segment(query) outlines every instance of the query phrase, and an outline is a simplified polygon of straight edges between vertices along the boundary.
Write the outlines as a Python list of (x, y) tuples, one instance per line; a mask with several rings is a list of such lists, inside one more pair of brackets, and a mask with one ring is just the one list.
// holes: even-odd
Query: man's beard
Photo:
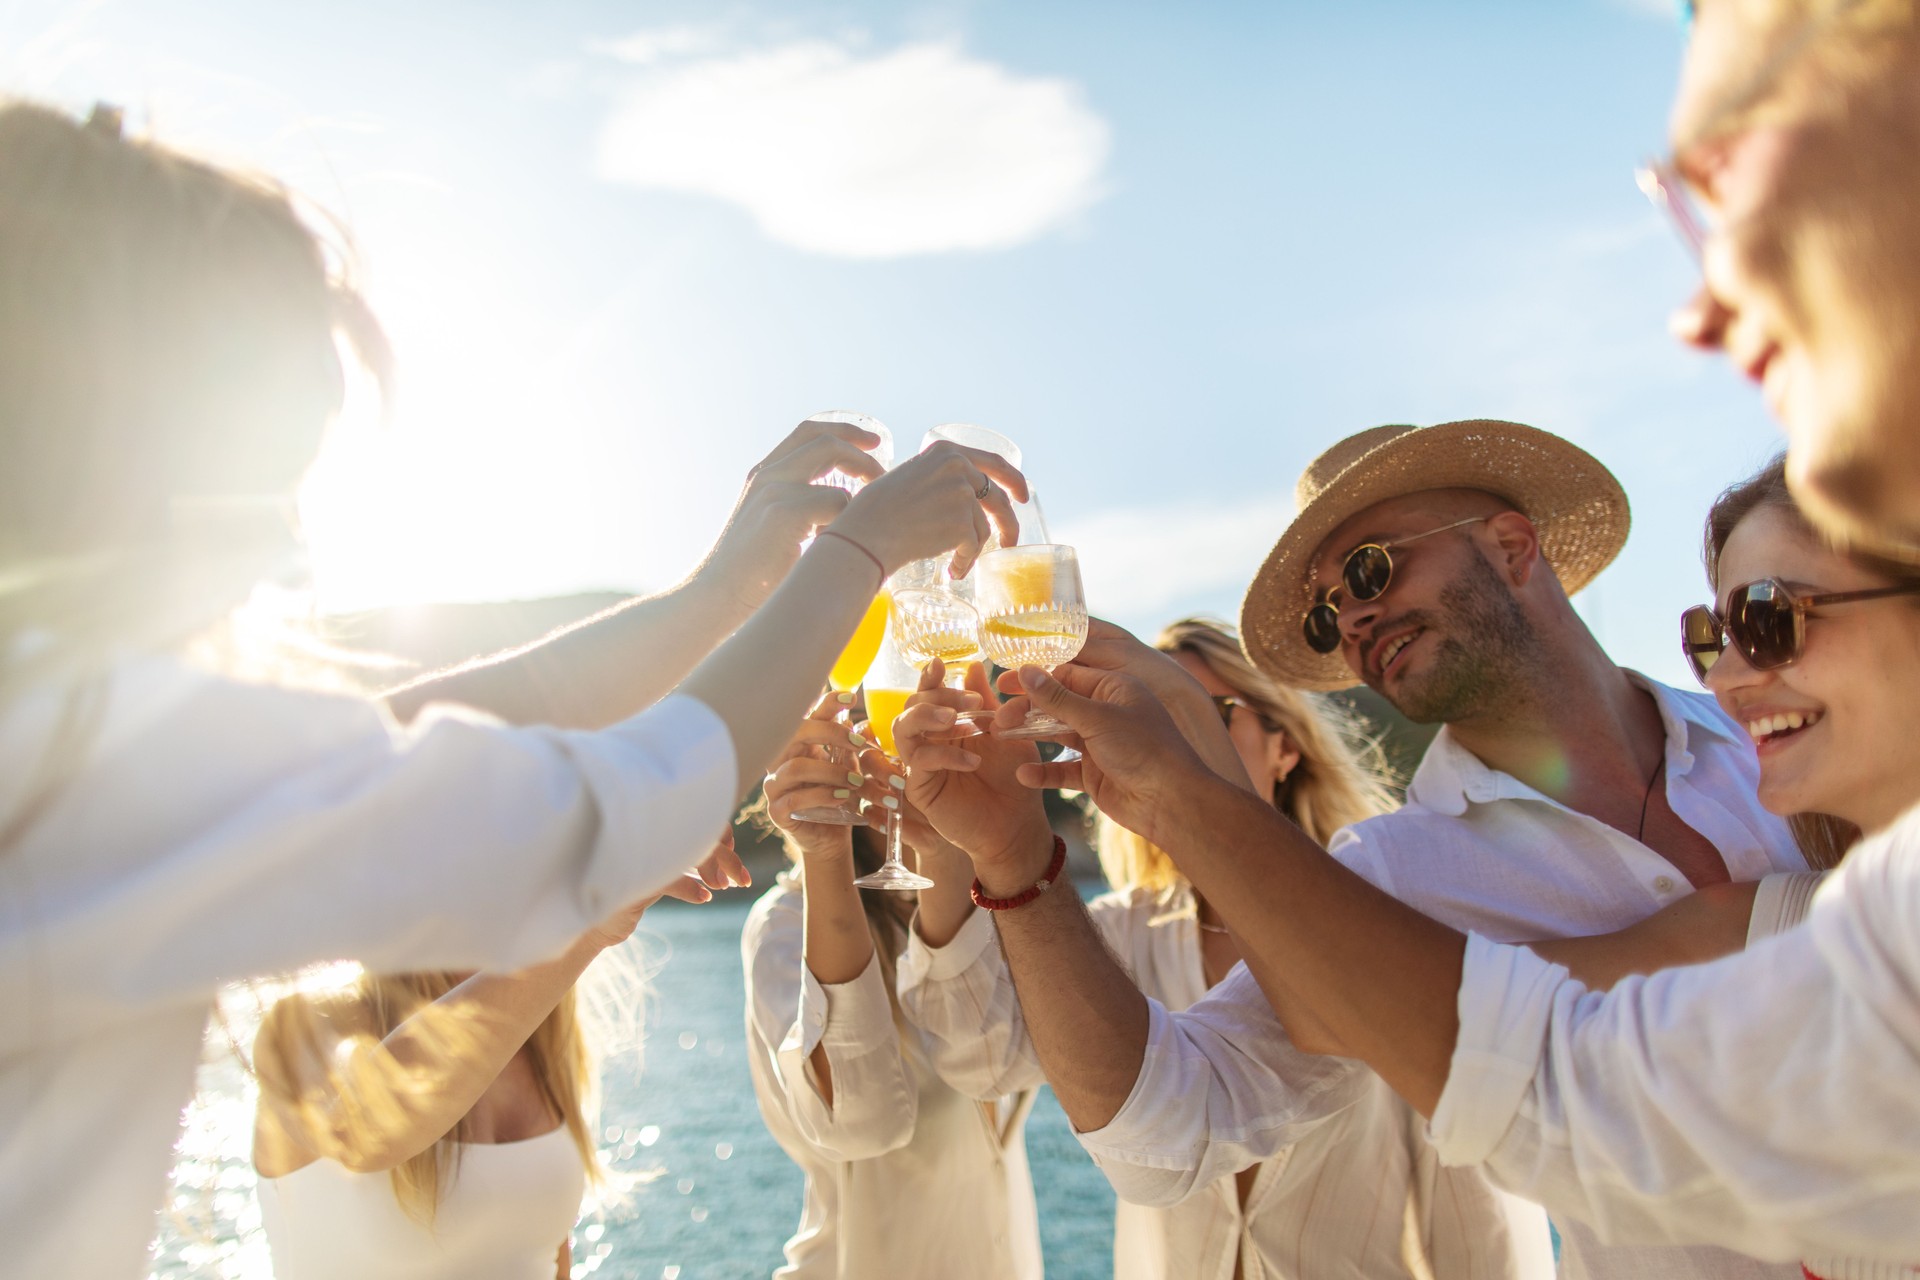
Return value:
[(1438, 640), (1426, 674), (1402, 678), (1391, 692), (1381, 686), (1377, 675), (1367, 682), (1413, 723), (1449, 723), (1466, 718), (1508, 695), (1537, 658), (1537, 637), (1527, 617), (1496, 571), (1480, 556), (1472, 555), (1461, 578), (1442, 589), (1438, 611), (1414, 611), (1388, 624), (1396, 627), (1408, 621), (1423, 627)]

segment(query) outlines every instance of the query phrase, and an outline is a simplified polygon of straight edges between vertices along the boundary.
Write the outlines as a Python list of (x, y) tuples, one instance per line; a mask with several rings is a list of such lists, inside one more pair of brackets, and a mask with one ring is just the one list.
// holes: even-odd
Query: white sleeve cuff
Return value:
[(1760, 881), (1751, 910), (1746, 946), (1750, 947), (1759, 941), (1783, 933), (1804, 921), (1810, 908), (1813, 894), (1825, 877), (1826, 872), (1771, 873)]
[(974, 908), (951, 940), (942, 947), (931, 947), (920, 935), (917, 924), (908, 930), (908, 946), (898, 965), (898, 983), (902, 991), (927, 982), (952, 980), (972, 968), (989, 946), (997, 945), (996, 933), (989, 912)]
[(1483, 1164), (1505, 1137), (1530, 1090), (1543, 1058), (1547, 1032), (1557, 992), (1573, 981), (1565, 968), (1548, 962), (1525, 947), (1494, 943), (1477, 934), (1469, 934), (1458, 999), (1459, 1033), (1446, 1084), (1428, 1128), (1443, 1163), (1453, 1166)]

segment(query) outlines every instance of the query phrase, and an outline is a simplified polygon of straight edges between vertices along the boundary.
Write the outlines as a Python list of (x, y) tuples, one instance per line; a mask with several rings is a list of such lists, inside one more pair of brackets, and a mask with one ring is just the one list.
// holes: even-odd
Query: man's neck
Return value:
[(1665, 728), (1656, 702), (1593, 644), (1540, 671), (1532, 681), (1517, 681), (1498, 704), (1447, 725), (1453, 739), (1492, 769), (1507, 774), (1574, 809), (1617, 826), (1628, 801), (1637, 809), (1664, 754)]

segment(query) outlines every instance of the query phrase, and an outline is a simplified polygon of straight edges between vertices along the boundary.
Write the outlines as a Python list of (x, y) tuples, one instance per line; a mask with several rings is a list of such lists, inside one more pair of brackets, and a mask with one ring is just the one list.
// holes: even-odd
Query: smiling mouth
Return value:
[(1383, 645), (1379, 652), (1376, 670), (1384, 677), (1388, 669), (1403, 650), (1422, 634), (1424, 630), (1415, 630), (1394, 638)]
[(1783, 712), (1746, 721), (1746, 727), (1756, 746), (1779, 743), (1818, 723), (1822, 717), (1821, 712)]

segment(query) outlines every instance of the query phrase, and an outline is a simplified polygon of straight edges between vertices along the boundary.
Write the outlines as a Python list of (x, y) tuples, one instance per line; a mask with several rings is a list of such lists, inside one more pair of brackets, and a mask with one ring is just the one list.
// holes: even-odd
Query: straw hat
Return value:
[(1328, 534), (1353, 515), (1385, 500), (1432, 489), (1463, 488), (1488, 492), (1506, 500), (1535, 523), (1543, 554), (1569, 595), (1579, 591), (1615, 558), (1627, 538), (1630, 521), (1627, 497), (1618, 482), (1600, 462), (1573, 444), (1537, 428), (1496, 420), (1466, 420), (1421, 428), (1403, 425), (1380, 426), (1343, 439), (1311, 462), (1296, 486), (1297, 516), (1278, 540), (1250, 586), (1242, 605), (1241, 632), (1248, 656), (1262, 670), (1282, 683), (1307, 690), (1335, 690), (1359, 684), (1339, 651), (1322, 656), (1305, 644), (1301, 622), (1314, 600), (1309, 585), (1309, 562)]

